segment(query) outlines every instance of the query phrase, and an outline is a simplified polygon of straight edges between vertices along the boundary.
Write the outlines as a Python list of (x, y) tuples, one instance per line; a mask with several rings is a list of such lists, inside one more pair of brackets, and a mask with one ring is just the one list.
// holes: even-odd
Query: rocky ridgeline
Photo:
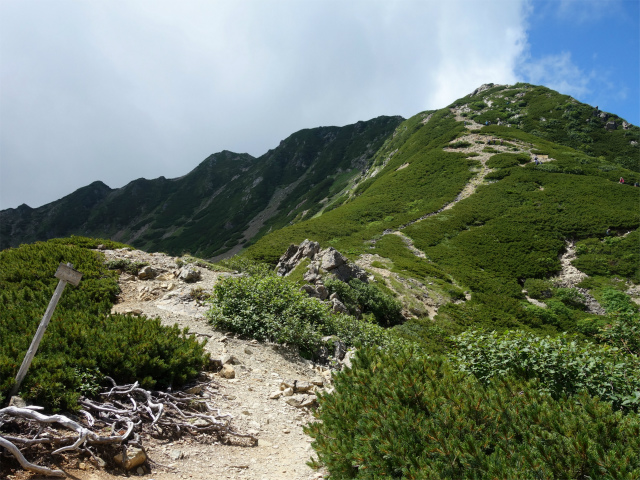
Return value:
[(335, 293), (330, 295), (322, 279), (327, 275), (331, 275), (340, 281), (347, 282), (352, 279), (356, 278), (366, 283), (370, 280), (367, 272), (355, 264), (351, 262), (343, 255), (332, 247), (321, 249), (319, 243), (306, 239), (299, 245), (291, 244), (287, 250), (280, 259), (276, 267), (277, 273), (282, 276), (287, 276), (292, 272), (307, 258), (310, 262), (306, 271), (303, 275), (303, 279), (309, 283), (301, 288), (311, 296), (331, 303), (334, 312), (341, 313), (348, 313), (348, 310)]

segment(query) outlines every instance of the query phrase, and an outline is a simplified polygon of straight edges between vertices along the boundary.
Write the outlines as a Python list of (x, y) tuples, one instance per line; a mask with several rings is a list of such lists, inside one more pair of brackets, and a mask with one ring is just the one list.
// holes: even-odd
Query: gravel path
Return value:
[[(140, 475), (133, 471), (129, 474), (160, 480), (191, 479), (304, 480), (321, 478), (322, 474), (311, 469), (306, 463), (314, 453), (310, 445), (311, 439), (303, 433), (302, 426), (313, 420), (311, 409), (291, 407), (284, 398), (270, 399), (270, 394), (279, 390), (283, 380), (297, 380), (301, 382), (324, 380), (325, 388), (330, 384), (330, 372), (302, 359), (287, 348), (276, 345), (238, 339), (229, 334), (214, 330), (206, 321), (205, 314), (207, 307), (190, 298), (189, 293), (195, 289), (211, 290), (220, 277), (228, 274), (215, 272), (196, 266), (192, 268), (200, 273), (201, 279), (193, 283), (186, 283), (175, 276), (179, 272), (175, 258), (160, 254), (149, 254), (140, 251), (108, 250), (103, 252), (108, 260), (121, 259), (149, 263), (157, 275), (154, 279), (142, 280), (127, 274), (120, 276), (121, 295), (112, 312), (136, 314), (160, 318), (163, 324), (184, 327), (202, 339), (207, 339), (206, 349), (216, 359), (225, 354), (235, 357), (235, 378), (227, 379), (212, 373), (208, 375), (220, 386), (217, 407), (235, 417), (232, 423), (238, 431), (252, 433), (259, 438), (257, 446), (242, 445), (242, 439), (232, 446), (218, 443), (203, 443), (187, 438), (173, 442), (145, 438), (144, 443), (149, 459), (170, 468), (154, 466)], [(72, 469), (65, 469), (71, 476), (81, 480), (111, 480), (122, 476), (122, 472), (110, 472), (98, 469), (87, 462)]]

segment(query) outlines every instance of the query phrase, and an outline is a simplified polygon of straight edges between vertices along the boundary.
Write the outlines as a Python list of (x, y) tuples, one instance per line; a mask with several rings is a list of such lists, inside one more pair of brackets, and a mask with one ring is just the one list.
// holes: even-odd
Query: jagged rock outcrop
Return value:
[[(365, 283), (369, 281), (367, 272), (350, 261), (332, 246), (326, 249), (320, 249), (319, 243), (306, 239), (299, 245), (290, 245), (287, 250), (280, 259), (276, 267), (278, 275), (286, 276), (298, 266), (305, 258), (311, 261), (303, 277), (305, 281), (312, 283), (317, 283), (321, 281), (323, 274), (330, 273), (340, 280), (346, 282), (354, 278), (357, 278)], [(308, 292), (315, 296), (312, 292)]]

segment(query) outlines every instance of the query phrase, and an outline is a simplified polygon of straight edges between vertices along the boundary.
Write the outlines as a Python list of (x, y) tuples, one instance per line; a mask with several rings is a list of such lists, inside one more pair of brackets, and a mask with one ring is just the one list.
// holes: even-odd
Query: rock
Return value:
[(317, 404), (317, 397), (314, 395), (310, 395), (305, 398), (305, 399), (301, 400), (300, 405), (299, 403), (299, 408), (308, 408), (313, 406)]
[(308, 392), (312, 390), (313, 388), (313, 384), (305, 382), (296, 382), (294, 389), (294, 392), (298, 393), (299, 392)]
[(9, 403), (9, 407), (13, 406), (14, 407), (21, 408), (25, 408), (28, 406), (27, 405), (24, 399), (23, 399), (19, 396), (12, 396)]
[(283, 392), (281, 391), (273, 391), (275, 392), (271, 392), (269, 396), (269, 399), (276, 400), (280, 398), (283, 394)]
[(308, 258), (312, 259), (319, 252), (320, 248), (318, 242), (314, 242), (306, 239), (298, 246), (291, 244), (280, 259), (276, 267), (278, 275), (285, 276), (293, 270), (304, 258)]
[(347, 314), (349, 313), (347, 308), (346, 307), (341, 301), (337, 299), (332, 299), (331, 302), (333, 312), (338, 313), (342, 313)]
[(169, 452), (169, 458), (170, 456), (171, 460), (176, 461), (181, 459), (184, 458), (184, 453), (180, 450), (178, 450), (174, 449)]
[(150, 266), (144, 266), (146, 267), (142, 267), (138, 273), (138, 279), (142, 280), (146, 280), (155, 278), (157, 274), (155, 270)]
[(185, 267), (180, 270), (178, 277), (181, 280), (187, 283), (191, 283), (199, 281), (201, 277), (200, 271), (194, 268)]
[(316, 286), (317, 297), (321, 300), (325, 300), (329, 295), (327, 288), (322, 284)]
[(608, 130), (615, 130), (617, 126), (615, 121), (610, 121), (606, 123), (605, 128)]
[(347, 261), (345, 257), (332, 247), (329, 247), (322, 255), (321, 263), (321, 267), (325, 270), (329, 271), (333, 270), (341, 265), (345, 264)]
[(143, 464), (147, 459), (146, 453), (140, 448), (131, 447), (126, 449), (126, 457), (123, 461), (123, 455), (120, 453), (114, 457), (114, 461), (120, 466), (126, 470), (130, 470), (139, 466)]
[(351, 348), (345, 355), (343, 360), (342, 361), (343, 365), (348, 368), (352, 368), (352, 364), (351, 360), (355, 354), (355, 350)]
[(273, 445), (273, 443), (263, 439), (258, 439), (258, 446), (261, 447), (272, 447)]
[(224, 364), (219, 374), (220, 376), (227, 379), (231, 379), (235, 378), (235, 370), (232, 365), (228, 364)]
[(299, 407), (302, 402), (300, 398), (291, 396), (293, 397), (289, 397), (284, 401), (288, 404), (294, 407)]
[(98, 250), (106, 250), (106, 249), (105, 245), (101, 244), (100, 243), (97, 247)]
[(185, 389), (185, 392), (188, 394), (196, 395), (201, 393), (204, 389), (204, 384), (200, 384), (202, 385), (196, 385), (189, 388)]
[(368, 275), (365, 270), (362, 269), (354, 264), (350, 263), (345, 263), (330, 272), (334, 275), (341, 281), (346, 282), (354, 278), (358, 279), (365, 283), (368, 283)]
[(294, 393), (294, 391), (292, 387), (287, 387), (289, 388), (285, 388), (284, 391), (282, 391), (283, 396), (289, 397), (293, 395)]
[(320, 377), (316, 377), (311, 380), (311, 382), (312, 384), (319, 387), (323, 387), (324, 385), (324, 380)]
[(338, 294), (334, 292), (334, 293), (331, 294), (329, 298), (331, 300), (335, 299), (340, 300)]
[(244, 353), (248, 355), (252, 355), (253, 354), (252, 349), (251, 351), (248, 347), (244, 349)]
[(136, 472), (138, 475), (142, 475), (146, 472), (145, 471), (142, 467), (138, 467), (136, 471)]
[(167, 281), (175, 279), (175, 275), (171, 272), (168, 272), (161, 274), (156, 277), (158, 281)]

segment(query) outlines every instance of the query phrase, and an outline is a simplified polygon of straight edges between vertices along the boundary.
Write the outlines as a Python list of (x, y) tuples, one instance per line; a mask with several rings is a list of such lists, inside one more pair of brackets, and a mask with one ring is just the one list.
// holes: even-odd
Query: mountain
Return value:
[(26, 206), (0, 211), (0, 249), (34, 241), (73, 235), (111, 238), (151, 251), (163, 251), (176, 255), (186, 252), (209, 258), (237, 253), (247, 241), (261, 237), (266, 232), (312, 216), (322, 210), (334, 196), (365, 169), (379, 148), (403, 119), (399, 117), (381, 117), (343, 127), (321, 127), (299, 131), (281, 142), (279, 146), (258, 158), (226, 151), (211, 155), (187, 175), (176, 179), (135, 180), (122, 188), (113, 190), (100, 182), (95, 182), (59, 200), (35, 209)]
[[(632, 185), (640, 180), (638, 146), (640, 129), (613, 115), (541, 86), (519, 84), (512, 86), (486, 85), (443, 109), (418, 114), (400, 124), (376, 154), (366, 174), (319, 216), (277, 230), (259, 239), (244, 252), (247, 257), (273, 264), (289, 245), (308, 238), (338, 249), (354, 260), (367, 262), (379, 275), (376, 280), (398, 294), (404, 292), (403, 303), (429, 302), (438, 306), (439, 328), (459, 330), (468, 325), (556, 331), (575, 331), (579, 322), (592, 317), (585, 304), (609, 286), (625, 291), (640, 282), (640, 189)], [(552, 287), (581, 288), (581, 313), (565, 309), (569, 299), (549, 301), (553, 308), (524, 301), (523, 289), (540, 291), (540, 284), (551, 293)], [(408, 336), (423, 335), (432, 327), (417, 319), (400, 326)], [(572, 265), (593, 277), (566, 281), (555, 276)], [(424, 318), (426, 312), (417, 308), (415, 314)]]

